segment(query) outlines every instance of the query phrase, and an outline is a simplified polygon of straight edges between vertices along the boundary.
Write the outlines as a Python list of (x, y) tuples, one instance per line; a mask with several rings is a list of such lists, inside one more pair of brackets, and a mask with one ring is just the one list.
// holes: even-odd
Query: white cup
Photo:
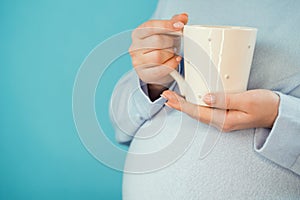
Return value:
[(186, 97), (186, 100), (192, 103), (200, 105), (207, 105), (202, 101), (202, 97), (206, 94), (212, 92), (216, 92), (233, 93), (246, 91), (247, 87), (254, 50), (255, 46), (257, 29), (248, 27), (224, 26), (187, 25), (183, 29), (184, 47), (184, 78), (175, 70), (169, 74), (177, 81), (181, 94)]

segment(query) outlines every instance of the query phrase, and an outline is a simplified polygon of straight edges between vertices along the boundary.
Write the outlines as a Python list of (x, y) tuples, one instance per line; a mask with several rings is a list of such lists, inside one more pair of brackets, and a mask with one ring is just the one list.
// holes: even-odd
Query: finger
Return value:
[(249, 118), (246, 113), (234, 110), (226, 110), (218, 109), (207, 107), (197, 105), (187, 102), (184, 98), (173, 92), (169, 90), (163, 91), (162, 97), (167, 99), (166, 105), (177, 110), (181, 111), (198, 120), (204, 123), (213, 125), (215, 127), (224, 132), (228, 132), (230, 131), (248, 127)]
[(145, 68), (150, 67), (162, 65), (170, 59), (175, 56), (174, 50), (172, 47), (171, 49), (153, 50), (149, 52), (145, 53), (144, 51), (139, 51), (131, 54), (132, 58), (132, 62), (134, 67), (141, 67)]
[(213, 107), (221, 109), (229, 109), (245, 111), (244, 107), (247, 103), (248, 100), (245, 94), (243, 93), (208, 93), (210, 94), (206, 94), (203, 99), (204, 102), (211, 107)]
[(184, 98), (172, 91), (168, 90), (167, 90), (162, 93), (162, 96), (169, 101), (166, 102), (166, 105), (177, 110), (181, 111), (198, 120), (204, 123), (209, 124), (212, 122), (214, 109), (197, 105), (187, 102)]
[(159, 49), (176, 48), (176, 50), (178, 50), (180, 46), (181, 38), (167, 35), (153, 35), (144, 39), (133, 42), (132, 46), (131, 46), (129, 51), (133, 52), (134, 51), (143, 51), (146, 53), (150, 51)]
[(187, 14), (182, 14), (174, 16), (171, 20), (150, 20), (143, 24), (133, 31), (132, 36), (133, 39), (137, 38), (142, 39), (150, 36), (156, 34), (162, 34), (174, 31), (181, 31), (186, 23), (187, 23), (188, 18)]
[(216, 111), (214, 114), (213, 122), (221, 131), (226, 132), (248, 128), (250, 128), (250, 122), (248, 114), (242, 111), (236, 110), (231, 110), (215, 109)]
[(148, 63), (149, 64), (153, 66), (154, 65), (161, 65), (166, 63), (164, 62), (166, 62), (173, 57), (174, 57), (174, 50), (172, 49), (164, 49), (162, 50), (157, 50), (151, 51), (147, 53), (143, 54), (142, 62), (146, 64)]
[(254, 126), (250, 121), (249, 116), (247, 113), (236, 110), (228, 110), (220, 109), (205, 107), (193, 104), (188, 102), (182, 97), (178, 95), (174, 92), (168, 90), (163, 92), (162, 96), (168, 100), (166, 105), (177, 110), (181, 111), (198, 120), (204, 123), (213, 125), (223, 132), (228, 132), (241, 129), (250, 128)]
[[(150, 67), (142, 67), (144, 66), (137, 67), (135, 68), (138, 74), (140, 74), (140, 79), (141, 77), (142, 81), (153, 84), (162, 84), (165, 82), (162, 82), (161, 77), (164, 77), (169, 76), (170, 72), (177, 68), (178, 64), (180, 63), (181, 57), (177, 56), (174, 56), (168, 60), (164, 63), (163, 64)], [(168, 81), (170, 81), (172, 80), (171, 76)]]
[(182, 13), (180, 14), (174, 15), (171, 20), (173, 20), (175, 22), (179, 21), (185, 24), (187, 24), (188, 20), (188, 14), (186, 13)]

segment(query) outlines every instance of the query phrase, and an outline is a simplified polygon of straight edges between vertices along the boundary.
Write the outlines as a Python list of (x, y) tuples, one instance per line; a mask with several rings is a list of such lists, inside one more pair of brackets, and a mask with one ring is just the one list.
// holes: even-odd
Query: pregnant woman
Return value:
[[(170, 146), (178, 135), (190, 137), (192, 134), (192, 140), (176, 159), (172, 159), (167, 156), (156, 157), (153, 162), (163, 161), (170, 159), (169, 163), (143, 173), (124, 173), (123, 182), (123, 200), (133, 200), (222, 199), (300, 199), (300, 41), (299, 37), (300, 27), (300, 1), (288, 0), (284, 1), (258, 0), (249, 1), (235, 0), (228, 1), (214, 0), (209, 1), (195, 0), (160, 0), (152, 20), (146, 22), (133, 31), (130, 50), (134, 71), (125, 75), (116, 86), (111, 102), (112, 121), (115, 125), (116, 139), (121, 143), (130, 144), (129, 153), (149, 154), (169, 147), (170, 152), (176, 152), (180, 147)], [(258, 28), (257, 40), (247, 91), (242, 93), (227, 94), (224, 101), (218, 94), (207, 94), (203, 100), (211, 107), (203, 107), (186, 102), (178, 93), (178, 86), (168, 74), (173, 70), (183, 71), (182, 56), (178, 55), (180, 39), (177, 35), (169, 32), (180, 33), (186, 23), (193, 24), (248, 26)], [(160, 166), (152, 163), (145, 163), (137, 157), (128, 157), (125, 168), (132, 166), (147, 165)], [(206, 155), (201, 157), (201, 150), (210, 136), (217, 136)]]

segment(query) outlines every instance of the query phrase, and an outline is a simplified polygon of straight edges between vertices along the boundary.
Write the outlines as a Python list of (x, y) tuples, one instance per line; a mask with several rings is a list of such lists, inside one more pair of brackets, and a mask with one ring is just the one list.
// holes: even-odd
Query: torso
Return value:
[[(147, 140), (134, 139), (130, 147), (131, 152), (145, 152), (156, 151), (170, 143), (175, 136), (174, 126), (182, 126), (177, 122), (183, 119), (189, 121), (189, 125), (182, 124), (183, 128), (175, 130), (188, 131), (198, 126), (195, 139), (188, 150), (177, 161), (165, 168), (151, 173), (136, 175), (124, 174), (123, 187), (123, 199), (135, 199), (300, 199), (300, 177), (290, 171), (279, 166), (256, 153), (253, 148), (253, 140), (255, 129), (250, 129), (228, 133), (222, 133), (212, 151), (204, 158), (200, 157), (200, 151), (207, 134), (208, 126), (197, 121), (177, 111), (165, 108), (152, 119), (152, 123), (148, 122), (144, 126), (153, 126), (157, 123), (166, 120), (162, 129), (157, 136)], [(300, 1), (283, 1), (279, 2), (269, 1), (248, 1), (236, 0), (231, 4), (218, 5), (219, 1), (212, 1), (200, 2), (196, 0), (184, 1), (164, 1), (158, 9), (157, 18), (169, 18), (174, 14), (184, 12), (190, 13), (190, 24), (204, 24), (250, 26), (258, 28), (258, 35), (253, 63), (248, 88), (263, 88), (277, 90), (285, 92), (292, 86), (286, 84), (289, 79), (293, 78), (294, 73), (300, 73), (300, 46), (298, 36), (300, 29), (298, 11), (300, 7)], [(210, 128), (208, 134), (219, 134), (216, 129)], [(144, 135), (143, 131), (150, 131), (142, 128), (135, 136)]]

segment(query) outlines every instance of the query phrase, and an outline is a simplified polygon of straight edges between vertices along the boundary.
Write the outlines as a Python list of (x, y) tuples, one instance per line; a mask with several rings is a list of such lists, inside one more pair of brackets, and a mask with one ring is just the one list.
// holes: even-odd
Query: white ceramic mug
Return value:
[(171, 76), (177, 81), (180, 91), (187, 100), (192, 103), (202, 105), (206, 105), (202, 100), (203, 95), (210, 92), (218, 92), (233, 93), (246, 91), (251, 67), (256, 38), (257, 29), (248, 27), (224, 26), (187, 25), (186, 25), (183, 32), (184, 44), (184, 66), (184, 78), (176, 71), (171, 72)]

